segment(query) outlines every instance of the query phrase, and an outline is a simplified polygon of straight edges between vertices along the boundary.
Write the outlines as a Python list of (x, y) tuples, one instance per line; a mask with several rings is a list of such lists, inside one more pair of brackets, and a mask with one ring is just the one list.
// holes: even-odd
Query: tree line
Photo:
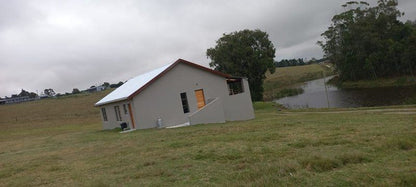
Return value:
[(376, 6), (370, 7), (368, 3), (362, 1), (358, 2), (354, 1), (348, 2), (343, 5), (345, 11), (333, 17), (331, 26), (322, 34), (324, 41), (317, 41), (322, 48), (326, 57), (334, 63), (341, 80), (349, 80), (376, 79), (382, 77), (409, 75), (415, 76), (416, 64), (416, 21), (401, 22), (398, 18), (405, 15), (397, 9), (398, 0), (379, 0)]
[(276, 61), (274, 62), (276, 67), (280, 67), (295, 66), (299, 66), (306, 65), (306, 64), (302, 58), (297, 58), (299, 59), (283, 59), (279, 61)]
[(275, 61), (274, 63), (276, 67), (280, 67), (297, 66), (307, 65), (310, 64), (319, 63), (323, 62), (327, 60), (328, 59), (324, 58), (319, 59), (313, 58), (310, 60), (305, 60), (302, 58), (295, 59), (295, 58), (293, 59), (283, 59), (279, 61)]
[[(72, 92), (70, 93), (67, 92), (63, 94), (59, 93), (57, 93), (51, 88), (46, 88), (48, 89), (44, 89), (42, 93), (39, 96), (38, 93), (30, 92), (23, 89), (21, 91), (19, 94), (13, 94), (9, 97), (11, 98), (24, 97), (34, 98), (43, 97), (52, 97), (56, 96), (58, 97), (66, 95), (70, 95), (77, 94), (85, 92), (88, 92), (89, 89), (82, 90), (82, 91), (77, 88), (73, 88)], [(102, 86), (106, 88), (117, 88), (124, 84), (121, 80), (117, 83), (111, 84), (107, 82), (105, 82), (101, 85), (99, 86)], [(94, 85), (89, 88), (91, 89), (96, 88), (96, 86)], [(10, 98), (6, 96), (5, 96), (5, 98)], [(2, 99), (1, 96), (0, 99)]]

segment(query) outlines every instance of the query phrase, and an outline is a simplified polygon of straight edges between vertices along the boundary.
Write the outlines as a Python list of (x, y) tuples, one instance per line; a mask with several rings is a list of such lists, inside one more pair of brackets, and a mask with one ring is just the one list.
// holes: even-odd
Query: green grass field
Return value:
[(314, 80), (315, 79), (322, 78), (324, 74), (327, 76), (334, 74), (332, 69), (325, 67), (327, 66), (315, 64), (310, 64), (312, 65), (297, 66), (276, 68), (276, 70), (274, 74), (267, 73), (263, 84), (264, 90), (263, 96), (264, 100), (269, 101), (282, 97), (287, 96), (294, 95), (290, 93), (294, 92), (298, 93), (297, 87), (304, 83), (306, 81)]
[(247, 121), (200, 125), (174, 129), (158, 129), (140, 130), (120, 135), (116, 130), (102, 131), (99, 110), (92, 105), (107, 93), (102, 93), (83, 95), (18, 104), (0, 106), (0, 186), (141, 186), (146, 185), (181, 186), (210, 185), (233, 186), (274, 186), (278, 185), (301, 186), (399, 186), (416, 186), (416, 106), (402, 106), (397, 108), (317, 110), (279, 111), (270, 103), (255, 103), (256, 119)]

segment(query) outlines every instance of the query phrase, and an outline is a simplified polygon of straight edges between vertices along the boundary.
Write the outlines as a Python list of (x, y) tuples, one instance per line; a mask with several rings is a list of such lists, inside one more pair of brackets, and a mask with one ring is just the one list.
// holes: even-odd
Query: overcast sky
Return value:
[[(322, 54), (320, 47), (316, 45), (316, 41), (321, 40), (320, 34), (329, 26), (332, 16), (343, 11), (341, 5), (347, 1), (341, 0), (213, 0), (150, 0), (146, 1), (134, 0), (119, 0), (115, 1), (95, 0), (52, 1), (42, 0), (0, 0), (0, 97), (9, 96), (13, 93), (19, 93), (21, 89), (33, 92), (41, 92), (46, 88), (51, 88), (60, 93), (71, 92), (73, 88), (84, 89), (107, 82), (114, 83), (127, 80), (152, 69), (157, 68), (181, 58), (206, 66), (210, 63), (206, 56), (206, 49), (215, 46), (215, 41), (225, 33), (246, 29), (259, 29), (267, 32), (276, 49), (276, 60), (287, 58), (321, 58)], [(416, 20), (416, 0), (399, 0), (399, 9), (407, 14), (402, 20)]]

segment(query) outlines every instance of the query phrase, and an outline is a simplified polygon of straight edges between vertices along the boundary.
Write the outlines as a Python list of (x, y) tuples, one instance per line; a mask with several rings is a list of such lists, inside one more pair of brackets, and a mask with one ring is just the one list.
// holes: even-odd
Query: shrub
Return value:
[(293, 96), (298, 95), (303, 93), (305, 91), (301, 88), (288, 88), (284, 89), (280, 91), (275, 95), (275, 99), (277, 99), (285, 97)]

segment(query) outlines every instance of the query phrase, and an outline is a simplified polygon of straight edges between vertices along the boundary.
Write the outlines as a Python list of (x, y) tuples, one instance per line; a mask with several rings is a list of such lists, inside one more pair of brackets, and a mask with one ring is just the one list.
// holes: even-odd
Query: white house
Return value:
[(235, 77), (207, 68), (185, 60), (180, 59), (175, 62), (136, 77), (131, 79), (96, 103), (95, 106), (100, 107), (103, 124), (103, 129), (112, 129), (118, 127), (125, 121), (131, 129), (142, 129), (160, 127), (166, 127), (184, 124), (190, 124), (221, 123), (227, 121), (254, 119), (254, 113), (248, 83), (245, 78)]

